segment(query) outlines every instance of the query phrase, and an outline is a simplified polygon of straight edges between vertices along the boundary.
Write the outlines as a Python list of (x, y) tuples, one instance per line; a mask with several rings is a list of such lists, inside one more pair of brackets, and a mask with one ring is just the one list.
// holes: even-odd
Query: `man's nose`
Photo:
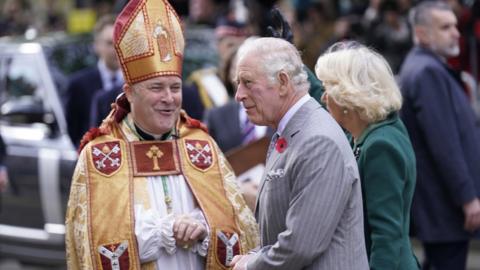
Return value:
[(460, 34), (458, 29), (455, 27), (453, 30), (453, 34), (456, 39), (459, 39), (460, 38)]
[(244, 98), (243, 90), (240, 84), (239, 86), (238, 84), (237, 89), (235, 96), (235, 100), (238, 102), (241, 102)]
[(168, 103), (174, 102), (173, 101), (173, 97), (172, 93), (170, 89), (167, 89), (162, 96), (162, 101)]

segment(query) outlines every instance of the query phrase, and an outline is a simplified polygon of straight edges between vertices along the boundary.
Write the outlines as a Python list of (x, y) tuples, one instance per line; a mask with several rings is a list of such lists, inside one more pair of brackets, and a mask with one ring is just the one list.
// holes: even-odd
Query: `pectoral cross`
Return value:
[(153, 159), (153, 170), (156, 171), (160, 170), (158, 159), (162, 157), (164, 155), (163, 153), (157, 146), (153, 145), (146, 154), (147, 157), (151, 159)]

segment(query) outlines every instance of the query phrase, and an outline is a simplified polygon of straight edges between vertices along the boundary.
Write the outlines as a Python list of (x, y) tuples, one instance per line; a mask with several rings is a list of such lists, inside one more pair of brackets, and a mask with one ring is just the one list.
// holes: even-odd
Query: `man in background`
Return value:
[(68, 132), (74, 145), (78, 146), (81, 139), (85, 132), (91, 127), (90, 120), (92, 100), (97, 92), (107, 92), (123, 84), (123, 78), (115, 52), (113, 44), (113, 33), (115, 17), (111, 15), (106, 15), (99, 19), (94, 28), (94, 50), (98, 57), (97, 65), (79, 71), (71, 76), (67, 92), (66, 117), (68, 128)]
[[(8, 176), (7, 169), (4, 163), (5, 162), (6, 150), (6, 146), (1, 136), (0, 137), (0, 196), (1, 192), (5, 191), (8, 185)], [(1, 210), (1, 196), (0, 197), (0, 212)]]
[(457, 18), (447, 3), (438, 1), (427, 1), (419, 4), (413, 11), (410, 19), (413, 27), (415, 47), (411, 49), (402, 67), (399, 75), (404, 104), (401, 112), (403, 120), (409, 132), (417, 160), (417, 185), (412, 207), (413, 217), (413, 230), (418, 238), (423, 244), (425, 255), (424, 269), (445, 270), (443, 269), (461, 270), (466, 268), (469, 240), (473, 237), (480, 226), (480, 165), (480, 129), (459, 78), (447, 64), (446, 59), (459, 54), (459, 33), (457, 29)]

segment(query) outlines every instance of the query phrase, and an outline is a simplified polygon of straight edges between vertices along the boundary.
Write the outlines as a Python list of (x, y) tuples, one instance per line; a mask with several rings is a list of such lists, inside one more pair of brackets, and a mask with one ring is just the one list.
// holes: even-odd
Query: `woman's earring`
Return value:
[(343, 112), (344, 115), (348, 114), (348, 110), (346, 109), (344, 109)]
[(328, 93), (324, 92), (321, 97), (321, 101), (324, 103), (326, 103), (327, 94)]

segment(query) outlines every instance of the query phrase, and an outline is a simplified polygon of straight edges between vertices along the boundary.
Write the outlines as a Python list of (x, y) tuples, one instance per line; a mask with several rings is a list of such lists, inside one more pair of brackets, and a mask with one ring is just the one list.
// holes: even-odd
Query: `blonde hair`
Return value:
[(379, 54), (358, 43), (352, 46), (351, 43), (342, 42), (333, 45), (325, 54), (321, 55), (317, 61), (315, 69), (316, 75), (323, 83), (326, 92), (329, 98), (333, 98), (336, 103), (344, 108), (357, 111), (361, 119), (371, 123), (377, 122), (383, 120), (392, 112), (397, 111), (401, 108), (402, 102), (401, 94), (390, 67), (384, 58)]

